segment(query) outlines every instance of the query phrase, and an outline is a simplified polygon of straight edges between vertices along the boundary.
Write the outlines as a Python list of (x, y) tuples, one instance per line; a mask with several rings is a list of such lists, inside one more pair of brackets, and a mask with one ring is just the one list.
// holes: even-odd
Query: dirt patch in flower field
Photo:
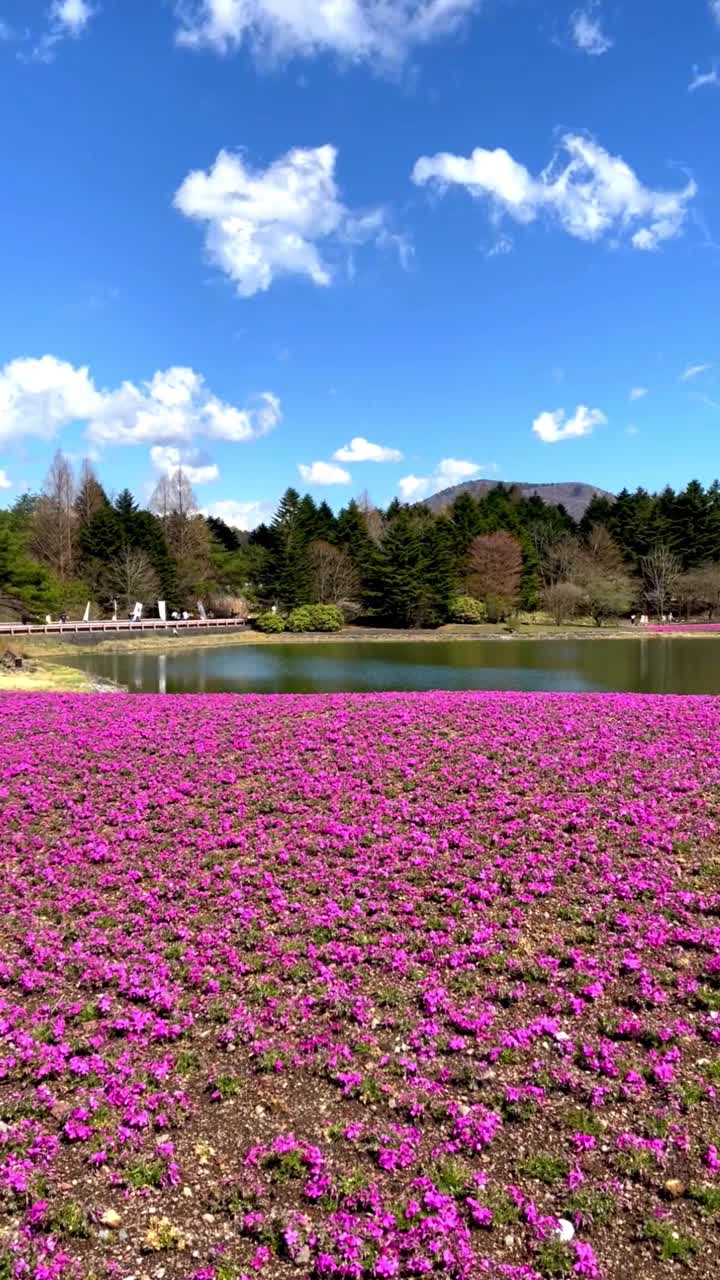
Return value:
[(0, 896), (0, 1277), (46, 1280), (360, 1280), (440, 1276), (455, 1280), (665, 1280), (714, 1274), (720, 1233), (720, 704), (712, 698), (464, 693), (300, 696), (81, 697), (70, 694), (0, 696), (0, 799), (3, 807)]

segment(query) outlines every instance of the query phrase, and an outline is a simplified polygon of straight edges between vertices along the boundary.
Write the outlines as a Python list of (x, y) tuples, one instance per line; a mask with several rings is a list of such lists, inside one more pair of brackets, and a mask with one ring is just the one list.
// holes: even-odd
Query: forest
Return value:
[(660, 616), (674, 609), (679, 616), (713, 616), (720, 608), (720, 485), (691, 481), (682, 491), (623, 490), (614, 500), (595, 498), (578, 524), (565, 510), (500, 483), (479, 500), (464, 492), (439, 516), (423, 504), (405, 505), (395, 500), (383, 511), (366, 496), (349, 501), (339, 512), (289, 487), (270, 522), (246, 533), (202, 512), (182, 468), (160, 479), (146, 508), (126, 489), (109, 495), (87, 461), (77, 474), (60, 452), (53, 459), (42, 493), (22, 495), (10, 509), (0, 511), (0, 608), (4, 616), (36, 620), (50, 613), (79, 617), (89, 600), (93, 617), (110, 616), (115, 600), (123, 613), (140, 600), (151, 616), (161, 598), (170, 609), (196, 609), (199, 599), (218, 616), (255, 617), (273, 609), (277, 618), (310, 604), (339, 606), (345, 619), (402, 627), (432, 627), (447, 622), (503, 621), (523, 612), (541, 611), (559, 624), (583, 617), (598, 624), (645, 609)]

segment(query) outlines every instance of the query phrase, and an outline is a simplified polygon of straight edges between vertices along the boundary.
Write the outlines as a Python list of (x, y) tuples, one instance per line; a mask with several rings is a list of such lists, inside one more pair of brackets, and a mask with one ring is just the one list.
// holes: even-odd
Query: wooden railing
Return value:
[(18, 636), (25, 635), (66, 635), (136, 632), (162, 632), (177, 633), (187, 630), (205, 630), (234, 628), (240, 630), (244, 629), (247, 624), (240, 620), (232, 618), (212, 619), (169, 620), (151, 619), (136, 621), (129, 620), (77, 621), (58, 622), (38, 624), (0, 623), (0, 635)]

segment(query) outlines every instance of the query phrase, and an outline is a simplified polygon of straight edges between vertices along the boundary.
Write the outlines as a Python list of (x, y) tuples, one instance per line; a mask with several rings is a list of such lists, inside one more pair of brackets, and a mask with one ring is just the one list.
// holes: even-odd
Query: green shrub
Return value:
[(285, 629), (285, 620), (277, 614), (268, 611), (259, 615), (255, 621), (255, 628), (266, 634), (283, 632)]
[(292, 632), (333, 632), (341, 630), (343, 623), (343, 616), (341, 611), (337, 606), (328, 604), (303, 605), (292, 611), (287, 620), (287, 629)]
[(487, 611), (484, 603), (469, 595), (461, 595), (453, 598), (450, 604), (449, 615), (451, 621), (458, 623), (467, 623), (474, 624), (486, 622)]

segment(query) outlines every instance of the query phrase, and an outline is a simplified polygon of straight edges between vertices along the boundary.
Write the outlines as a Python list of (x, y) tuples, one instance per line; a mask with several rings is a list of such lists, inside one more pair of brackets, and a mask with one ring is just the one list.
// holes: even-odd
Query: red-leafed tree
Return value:
[(518, 604), (523, 565), (522, 548), (517, 539), (507, 532), (499, 531), (494, 533), (479, 535), (473, 539), (468, 550), (466, 578), (471, 593), (487, 605), (489, 619), (504, 617)]

